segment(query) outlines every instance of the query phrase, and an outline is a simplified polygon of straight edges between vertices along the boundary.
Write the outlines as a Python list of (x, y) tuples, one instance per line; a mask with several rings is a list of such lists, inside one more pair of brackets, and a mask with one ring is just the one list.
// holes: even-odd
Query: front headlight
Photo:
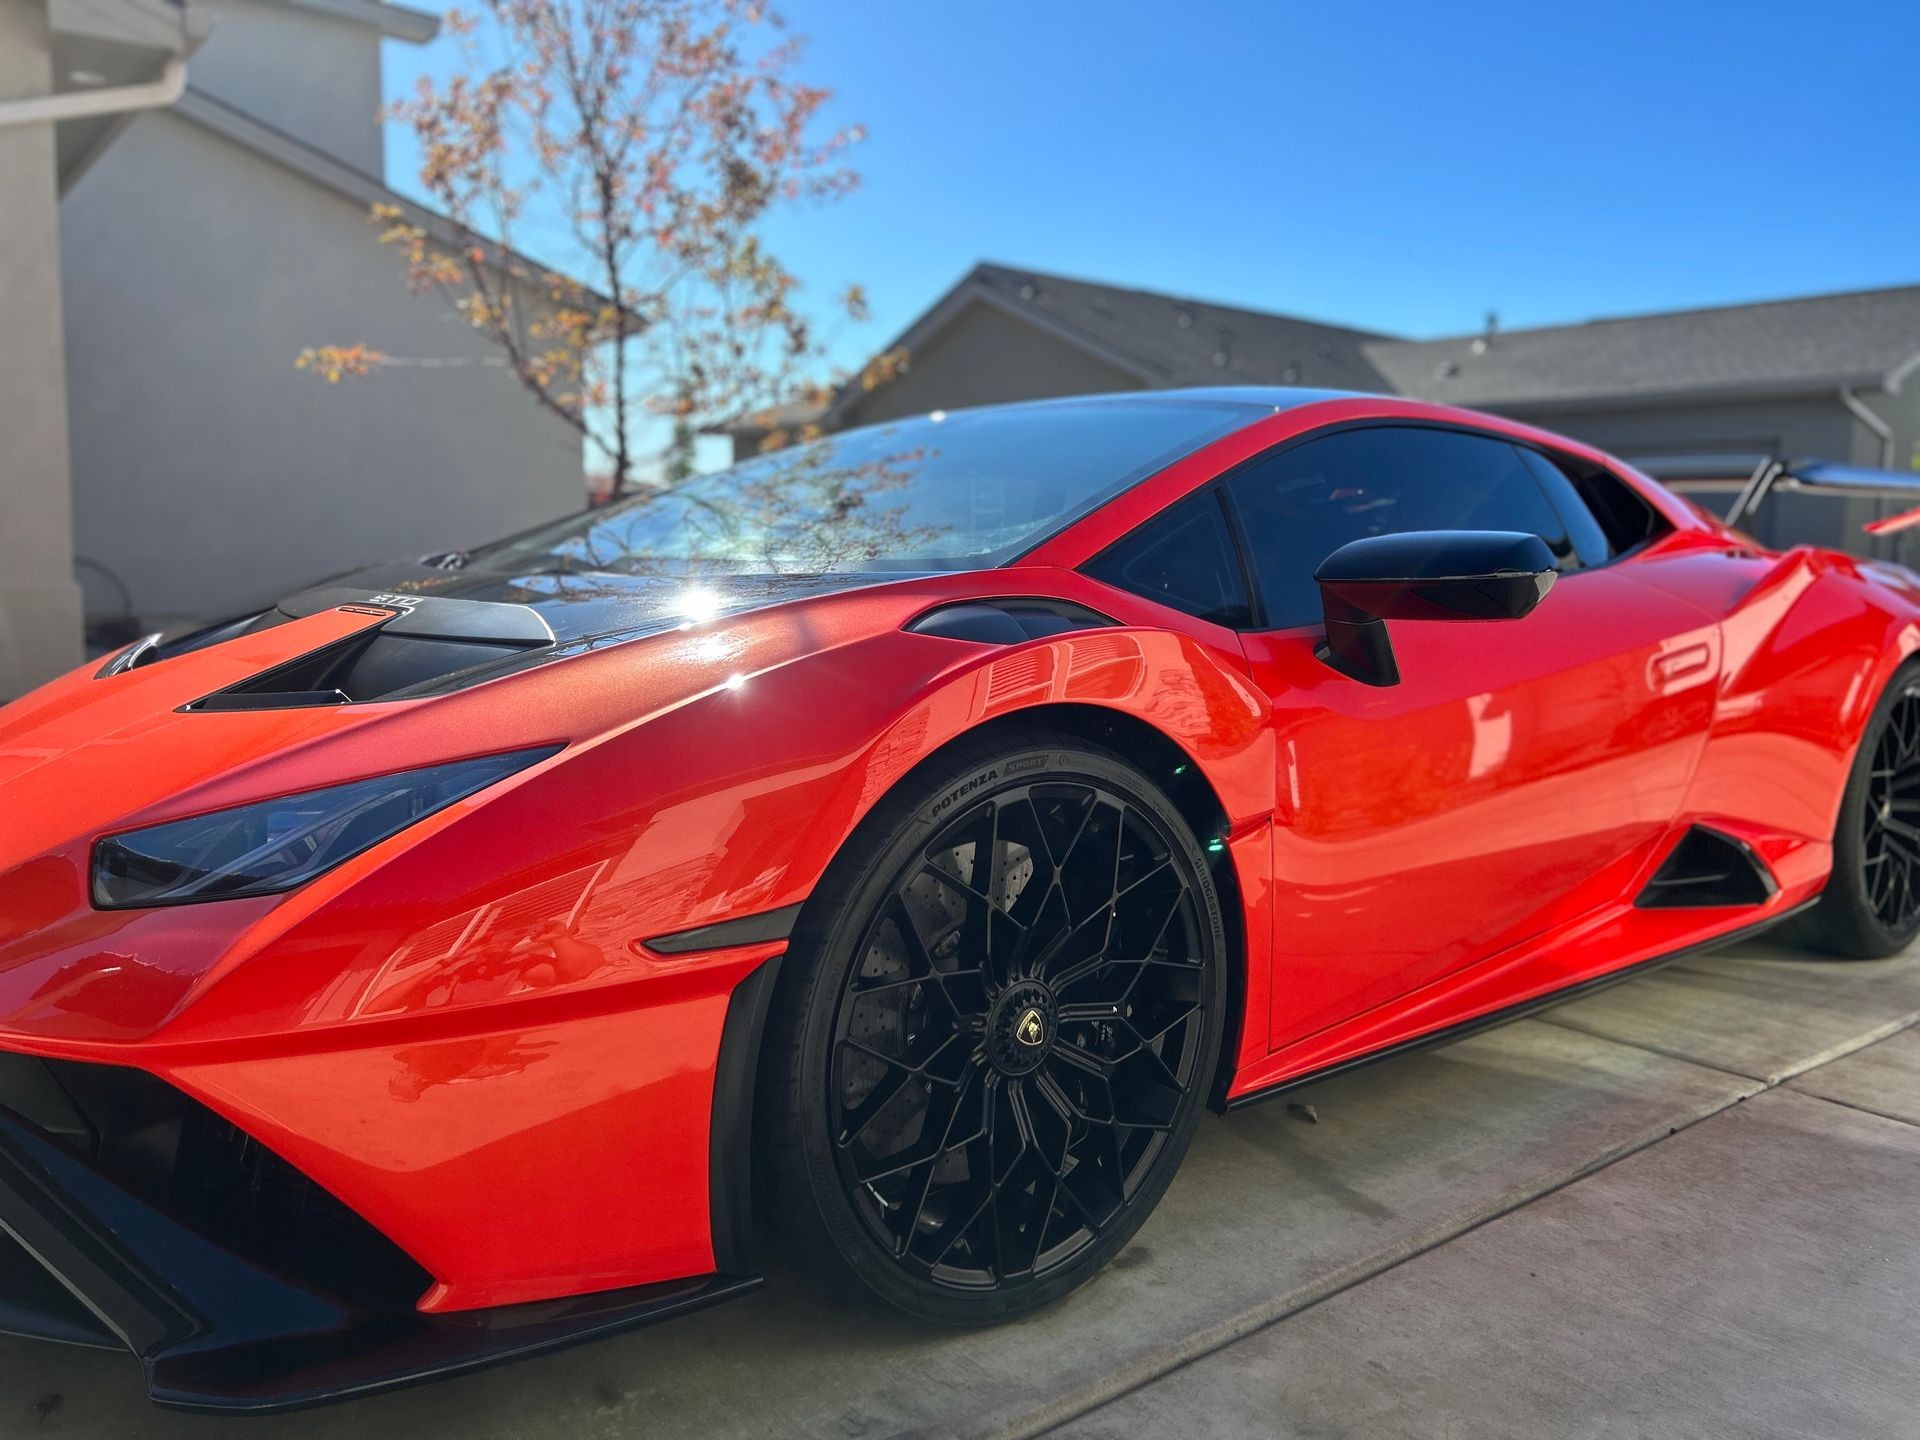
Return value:
[(92, 871), (93, 903), (102, 910), (206, 901), (281, 892), (296, 887), (396, 833), (424, 817), (550, 755), (558, 746), (456, 762), (319, 789), (104, 838), (95, 845)]

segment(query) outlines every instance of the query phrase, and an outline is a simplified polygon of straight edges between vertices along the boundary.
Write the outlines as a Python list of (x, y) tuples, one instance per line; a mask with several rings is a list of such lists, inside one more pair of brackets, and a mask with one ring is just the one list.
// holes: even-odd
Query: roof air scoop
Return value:
[(277, 610), (293, 619), (344, 606), (387, 608), (399, 613), (382, 627), (384, 633), (440, 640), (524, 647), (551, 645), (556, 637), (547, 621), (531, 606), (507, 602), (337, 587), (304, 592), (279, 603)]

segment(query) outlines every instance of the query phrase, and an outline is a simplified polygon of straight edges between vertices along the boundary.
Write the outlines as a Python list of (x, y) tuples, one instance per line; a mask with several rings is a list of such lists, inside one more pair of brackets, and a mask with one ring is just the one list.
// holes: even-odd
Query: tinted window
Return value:
[(1227, 484), (1245, 529), (1269, 625), (1279, 627), (1314, 623), (1322, 613), (1313, 571), (1334, 549), (1361, 537), (1420, 530), (1470, 529), (1530, 532), (1542, 537), (1564, 569), (1579, 565), (1567, 529), (1514, 446), (1500, 440), (1436, 429), (1377, 427), (1341, 432), (1263, 457), (1229, 477)]
[(1246, 626), (1252, 619), (1238, 558), (1226, 526), (1217, 494), (1209, 492), (1184, 502), (1138, 528), (1083, 567), (1095, 578), (1207, 620), (1227, 626)]
[(1162, 466), (1258, 416), (1258, 410), (1225, 402), (1114, 399), (1025, 405), (943, 413), (875, 425), (770, 454), (730, 469), (639, 493), (475, 552), (475, 562), (492, 569), (645, 573), (962, 569), (1002, 563)]
[(1562, 460), (1559, 464), (1570, 476), (1582, 499), (1605, 531), (1613, 554), (1625, 552), (1669, 530), (1671, 526), (1636, 489), (1606, 469)]
[(1515, 447), (1566, 521), (1569, 534), (1580, 564), (1587, 566), (1601, 565), (1610, 558), (1612, 551), (1607, 534), (1566, 472), (1551, 457), (1524, 447)]

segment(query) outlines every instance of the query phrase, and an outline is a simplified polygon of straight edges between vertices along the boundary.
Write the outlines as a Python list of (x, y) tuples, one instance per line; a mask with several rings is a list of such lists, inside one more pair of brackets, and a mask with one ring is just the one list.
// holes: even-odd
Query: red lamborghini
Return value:
[(133, 1351), (161, 1404), (217, 1410), (279, 1408), (420, 1380), (675, 1314), (752, 1288), (755, 1216), (825, 1274), (915, 1317), (968, 1325), (1022, 1315), (1088, 1281), (1127, 1241), (1166, 1189), (1201, 1116), (1511, 1016), (1787, 917), (1829, 953), (1888, 955), (1920, 926), (1920, 579), (1831, 552), (1769, 553), (1599, 452), (1501, 419), (1397, 400), (1283, 389), (1099, 397), (934, 415), (843, 434), (466, 551), (349, 576), (192, 634), (155, 636), (0, 710), (0, 1329)]

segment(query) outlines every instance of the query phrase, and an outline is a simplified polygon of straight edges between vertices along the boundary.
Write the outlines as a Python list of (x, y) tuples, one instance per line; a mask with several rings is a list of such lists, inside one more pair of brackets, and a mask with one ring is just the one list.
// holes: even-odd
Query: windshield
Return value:
[(670, 487), (645, 491), (477, 551), (472, 562), (494, 568), (642, 573), (733, 573), (972, 569), (1003, 563), (1157, 469), (1249, 420), (1249, 409), (1232, 403), (1119, 400), (1052, 403), (930, 415), (872, 426), (772, 454)]

